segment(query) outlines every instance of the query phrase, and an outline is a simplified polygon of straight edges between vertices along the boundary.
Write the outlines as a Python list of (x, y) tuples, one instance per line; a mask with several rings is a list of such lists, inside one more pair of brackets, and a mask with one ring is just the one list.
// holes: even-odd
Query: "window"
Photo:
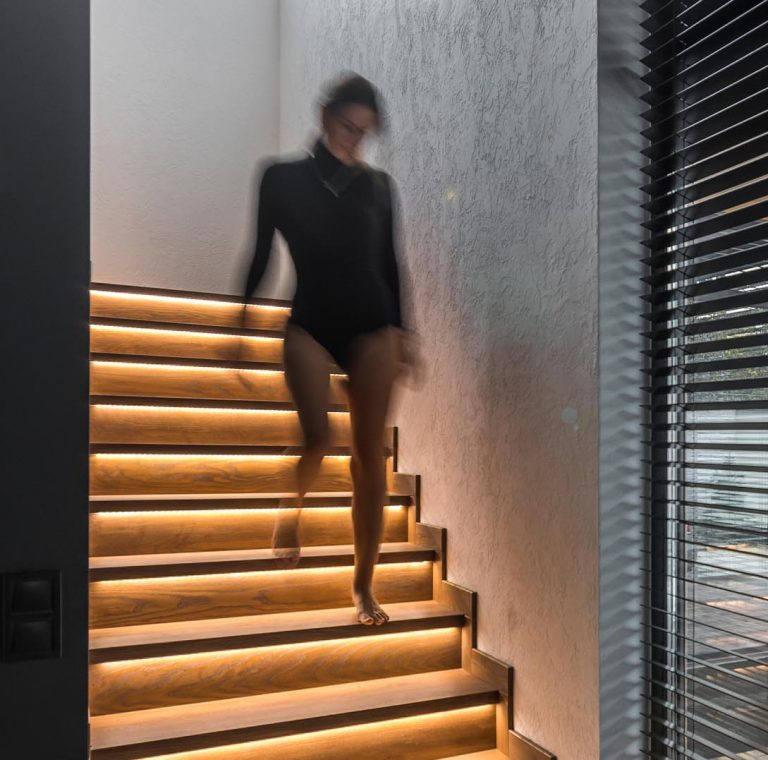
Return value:
[(649, 15), (644, 22), (645, 74), (646, 165), (645, 277), (646, 399), (645, 600), (645, 758), (757, 760), (768, 757), (768, 0), (649, 0), (641, 6)]

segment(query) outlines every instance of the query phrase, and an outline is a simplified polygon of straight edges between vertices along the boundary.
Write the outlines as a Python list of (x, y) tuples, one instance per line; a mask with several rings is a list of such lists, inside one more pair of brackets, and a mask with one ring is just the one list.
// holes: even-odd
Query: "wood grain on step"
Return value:
[[(230, 617), (226, 618), (95, 629), (89, 632), (89, 655), (92, 662), (105, 662), (121, 660), (133, 660), (156, 656), (165, 657), (170, 655), (240, 648), (348, 638), (381, 634), (381, 628), (361, 625), (357, 622), (354, 606), (340, 608)], [(390, 616), (385, 633), (452, 627), (461, 628), (466, 623), (462, 615), (431, 600), (412, 602), (396, 602), (387, 604), (387, 611)]]
[[(461, 670), (456, 669), (345, 684), (310, 688), (280, 693), (236, 698), (93, 717), (91, 724), (92, 749), (144, 743), (143, 749), (156, 748), (146, 743), (182, 739), (187, 741), (196, 737), (205, 742), (225, 743), (224, 736), (236, 741), (287, 735), (364, 722), (418, 715), (452, 708), (494, 704), (498, 695), (492, 688)], [(486, 748), (493, 745), (493, 735), (481, 734), (475, 729), (472, 733), (476, 742), (482, 740)]]
[(214, 359), (224, 362), (237, 359), (243, 361), (277, 363), (282, 362), (283, 350), (283, 338), (272, 338), (196, 332), (192, 329), (179, 329), (159, 330), (155, 329), (110, 327), (92, 325), (90, 335), (91, 351), (96, 353), (117, 354)]
[[(304, 443), (297, 412), (293, 411), (218, 410), (175, 407), (157, 407), (96, 405), (91, 407), (90, 424), (90, 440), (92, 444), (106, 443), (192, 445), (236, 445), (295, 446)], [(331, 411), (328, 416), (332, 446), (349, 446), (351, 440), (349, 414)]]
[[(391, 760), (396, 757), (405, 760), (437, 760), (441, 758), (463, 758), (465, 752), (474, 752), (468, 757), (475, 760), (474, 750), (492, 745), (494, 705), (481, 705), (462, 709), (431, 713), (409, 718), (385, 720), (351, 726), (347, 729), (320, 730), (296, 735), (217, 747), (210, 750), (199, 749), (187, 760), (332, 760), (365, 758), (365, 760)], [(148, 756), (135, 751), (117, 749), (96, 750), (92, 760), (129, 760)], [(172, 751), (170, 745), (190, 747), (200, 739), (194, 737), (187, 741), (181, 739), (167, 744), (163, 752)], [(477, 754), (477, 760), (503, 760), (504, 756), (494, 750), (494, 754), (486, 754), (487, 750)], [(180, 755), (172, 760), (185, 760), (185, 755)]]
[[(185, 575), (205, 575), (225, 573), (266, 572), (280, 569), (272, 548), (254, 548), (222, 551), (179, 552), (91, 557), (89, 561), (91, 580), (155, 579)], [(328, 546), (303, 546), (297, 568), (301, 569), (351, 566), (355, 564), (354, 545), (332, 545)], [(381, 544), (377, 562), (381, 564), (412, 562), (433, 562), (435, 556), (434, 551), (405, 542)]]
[(92, 715), (98, 715), (285, 691), (455, 668), (461, 666), (460, 629), (452, 628), (412, 632), (405, 634), (389, 633), (385, 625), (377, 628), (381, 635), (215, 652), (152, 659), (150, 664), (145, 660), (96, 664), (90, 667), (90, 709)]
[(289, 308), (249, 305), (246, 310), (243, 322), (243, 304), (211, 300), (156, 297), (113, 292), (91, 291), (91, 316), (99, 318), (115, 318), (154, 321), (163, 321), (182, 324), (233, 327), (244, 326), (251, 329), (283, 329), (290, 312)]
[[(165, 494), (255, 492), (291, 492), (295, 486), (296, 457), (221, 457), (160, 455), (143, 457), (103, 455), (90, 455), (90, 495)], [(313, 489), (317, 491), (347, 491), (352, 488), (348, 457), (325, 457)]]
[[(91, 557), (146, 553), (209, 551), (269, 547), (278, 510), (228, 510), (222, 505), (218, 510), (207, 512), (163, 512), (92, 514), (90, 518), (90, 553)], [(306, 508), (302, 511), (300, 524), (303, 546), (347, 544), (354, 542), (351, 507), (337, 509)], [(407, 510), (398, 506), (384, 509), (383, 542), (407, 541)], [(162, 511), (162, 505), (154, 507)]]
[[(95, 581), (90, 584), (90, 624), (92, 628), (135, 625), (305, 610), (346, 607), (351, 604), (352, 566), (316, 569), (293, 569), (284, 571), (174, 577), (117, 581)], [(374, 590), (380, 603), (414, 601), (430, 599), (432, 590), (431, 562), (377, 565), (374, 575)]]
[[(169, 358), (168, 366), (161, 364), (150, 366), (138, 364), (92, 361), (90, 368), (91, 395), (108, 396), (149, 396), (175, 398), (262, 401), (292, 401), (283, 371), (251, 371), (238, 369), (183, 367), (174, 366)], [(344, 403), (346, 399), (341, 382), (343, 378), (333, 375), (330, 384), (330, 402), (335, 403)]]

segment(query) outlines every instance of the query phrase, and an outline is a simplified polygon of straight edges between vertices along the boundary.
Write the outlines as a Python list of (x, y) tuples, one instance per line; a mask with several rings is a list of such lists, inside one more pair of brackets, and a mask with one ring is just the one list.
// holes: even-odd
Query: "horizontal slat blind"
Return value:
[(768, 760), (768, 0), (647, 0), (644, 47), (646, 139), (645, 265), (646, 385), (645, 610), (645, 757), (678, 760)]

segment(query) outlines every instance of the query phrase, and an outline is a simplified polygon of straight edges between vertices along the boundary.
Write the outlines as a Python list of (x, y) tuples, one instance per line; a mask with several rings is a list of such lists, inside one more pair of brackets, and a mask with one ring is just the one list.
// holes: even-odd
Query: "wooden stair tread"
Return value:
[[(133, 396), (126, 395), (122, 396), (91, 394), (89, 403), (93, 406), (110, 406), (133, 407), (139, 410), (143, 407), (168, 407), (188, 409), (192, 411), (202, 408), (209, 409), (235, 409), (255, 411), (269, 411), (278, 410), (296, 412), (296, 407), (291, 401), (257, 401), (221, 399), (208, 399), (197, 397)], [(329, 403), (327, 410), (331, 412), (340, 412), (349, 413), (349, 408), (347, 404), (337, 403)]]
[[(145, 443), (98, 443), (89, 445), (89, 454), (169, 454), (211, 456), (231, 455), (272, 456), (278, 455), (297, 456), (304, 450), (300, 444), (269, 444), (193, 443), (161, 443), (157, 444)], [(351, 445), (328, 446), (325, 453), (329, 456), (349, 456), (351, 452)], [(392, 447), (384, 447), (382, 456), (389, 457), (393, 456)]]
[[(91, 513), (108, 512), (124, 512), (190, 510), (226, 510), (273, 509), (285, 507), (280, 498), (268, 493), (241, 498), (241, 494), (226, 494), (218, 497), (207, 495), (183, 495), (165, 498), (161, 495), (144, 497), (122, 496), (91, 496), (89, 501)], [(352, 498), (350, 493), (330, 497), (325, 494), (306, 495), (303, 508), (308, 509), (316, 507), (351, 507)], [(391, 493), (385, 497), (384, 506), (411, 506), (411, 499), (408, 495)]]
[[(106, 580), (122, 578), (146, 578), (168, 576), (278, 570), (280, 568), (271, 548), (227, 550), (91, 557), (89, 561), (91, 580)], [(340, 545), (327, 546), (303, 546), (297, 569), (324, 567), (351, 566), (355, 560), (354, 544)], [(408, 542), (381, 543), (378, 564), (434, 561), (436, 551)], [(291, 568), (284, 572), (292, 572)]]
[(476, 697), (479, 703), (498, 701), (498, 691), (491, 685), (459, 669), (433, 672), (244, 697), (91, 717), (91, 741), (93, 750), (252, 727), (265, 727), (289, 723), (300, 727), (302, 722), (309, 726), (311, 722), (336, 716), (347, 716), (355, 722), (377, 720), (377, 711), (383, 716), (388, 708), (405, 707), (423, 712), (465, 697)]
[(508, 758), (508, 756), (496, 749), (491, 749), (482, 751), (445, 758), (445, 760), (502, 760), (502, 758)]
[(290, 309), (292, 300), (266, 297), (253, 297), (246, 299), (236, 295), (206, 291), (193, 291), (185, 289), (174, 289), (93, 281), (89, 287), (89, 291), (119, 295), (120, 294), (133, 294), (163, 298), (171, 298), (181, 301), (206, 301), (240, 305), (247, 304), (251, 306), (276, 306), (281, 308)]
[[(251, 500), (267, 500), (277, 498), (295, 498), (296, 493), (257, 492), (251, 493), (234, 492), (218, 494), (200, 494), (194, 493), (133, 495), (135, 494), (117, 495), (90, 495), (89, 500), (94, 503), (103, 502), (116, 502), (153, 501), (181, 501), (216, 500), (221, 502)], [(305, 501), (312, 499), (321, 499), (325, 501), (332, 499), (351, 499), (352, 491), (310, 491), (305, 494)], [(390, 503), (403, 504), (408, 503), (407, 494), (390, 491), (386, 497)], [(229, 504), (224, 505), (229, 508)]]
[(172, 332), (179, 332), (200, 333), (214, 335), (225, 335), (233, 337), (264, 337), (283, 340), (283, 330), (279, 328), (254, 328), (247, 326), (208, 325), (204, 323), (194, 323), (165, 320), (133, 319), (115, 316), (91, 316), (90, 321), (91, 326), (134, 328), (141, 330), (162, 330)]
[[(117, 647), (136, 646), (276, 633), (297, 633), (306, 631), (327, 632), (351, 625), (363, 632), (386, 633), (385, 627), (362, 627), (357, 621), (354, 607), (321, 610), (312, 610), (164, 623), (124, 626), (90, 630), (90, 647), (92, 651)], [(420, 621), (437, 618), (463, 618), (463, 614), (433, 600), (393, 603), (385, 605), (390, 618), (389, 625), (403, 621)]]
[(132, 353), (110, 353), (95, 351), (90, 351), (90, 361), (149, 365), (176, 366), (229, 369), (259, 369), (278, 372), (282, 372), (284, 368), (282, 362), (254, 361), (205, 358), (199, 357), (194, 358)]
[[(262, 548), (258, 549), (241, 549), (195, 552), (186, 552), (90, 557), (90, 568), (125, 567), (170, 564), (191, 564), (215, 561), (226, 562), (247, 559), (273, 558), (272, 548)], [(301, 549), (302, 556), (309, 557), (338, 558), (354, 554), (354, 545), (340, 545), (329, 546), (306, 546)], [(408, 542), (381, 543), (380, 554), (394, 554), (416, 550), (430, 552), (434, 551)]]
[[(96, 504), (100, 502), (110, 502), (171, 501), (221, 501), (224, 508), (230, 507), (225, 500), (232, 499), (241, 502), (245, 500), (270, 500), (295, 498), (295, 493), (287, 492), (235, 492), (188, 494), (190, 493), (164, 494), (93, 494), (89, 497), (92, 504)], [(349, 504), (352, 497), (352, 491), (317, 491), (305, 493), (305, 506), (307, 501), (318, 499), (327, 504), (329, 500), (343, 499), (348, 501), (343, 505)], [(389, 503), (394, 504), (405, 504), (410, 503), (407, 493), (400, 493), (391, 490), (388, 495)]]

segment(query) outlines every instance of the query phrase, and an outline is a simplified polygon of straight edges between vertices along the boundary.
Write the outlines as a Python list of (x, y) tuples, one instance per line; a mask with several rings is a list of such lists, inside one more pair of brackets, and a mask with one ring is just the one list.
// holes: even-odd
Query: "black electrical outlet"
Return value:
[(61, 571), (29, 571), (29, 572), (2, 573), (2, 660), (9, 661), (55, 658), (61, 657)]

